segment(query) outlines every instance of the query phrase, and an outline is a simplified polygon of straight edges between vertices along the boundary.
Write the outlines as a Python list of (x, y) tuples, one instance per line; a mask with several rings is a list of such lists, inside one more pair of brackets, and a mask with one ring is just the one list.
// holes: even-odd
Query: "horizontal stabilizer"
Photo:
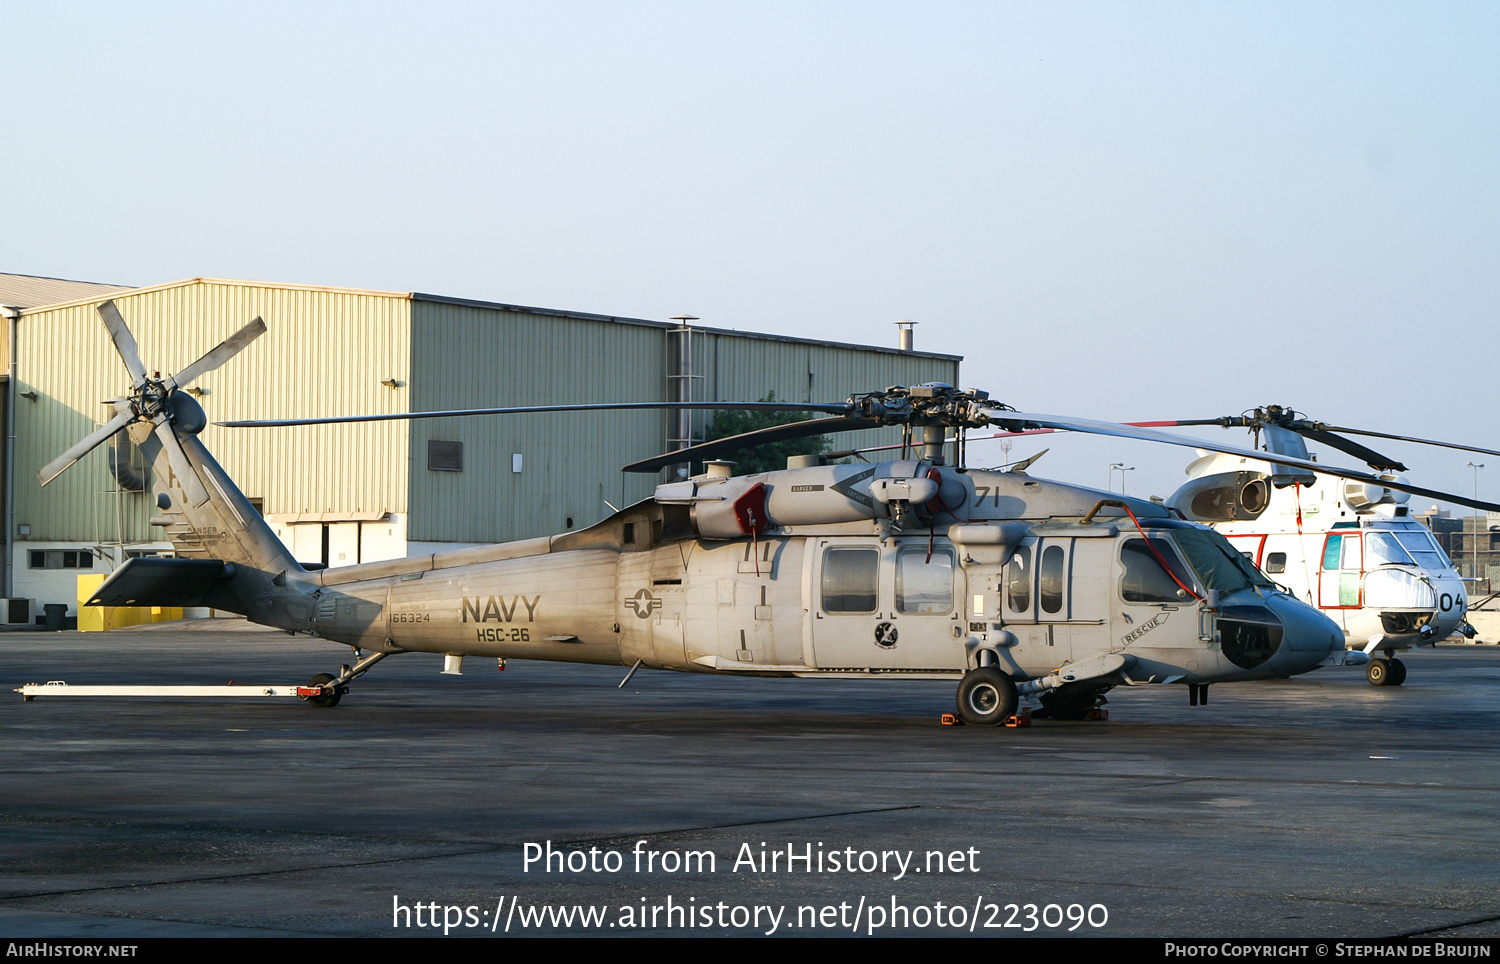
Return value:
[(226, 573), (227, 564), (221, 561), (142, 557), (131, 559), (108, 577), (86, 604), (92, 606), (154, 606), (187, 607), (202, 605), (208, 592)]

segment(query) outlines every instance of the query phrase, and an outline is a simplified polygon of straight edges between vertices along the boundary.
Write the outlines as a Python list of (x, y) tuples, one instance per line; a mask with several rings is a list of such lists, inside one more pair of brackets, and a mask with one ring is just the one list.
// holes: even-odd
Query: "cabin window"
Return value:
[(898, 557), (896, 589), (897, 608), (901, 613), (924, 614), (949, 613), (953, 606), (953, 555), (946, 549), (933, 549), (929, 560), (927, 548), (902, 549)]
[(1065, 551), (1061, 546), (1053, 545), (1044, 549), (1041, 558), (1039, 594), (1039, 601), (1042, 611), (1051, 614), (1060, 613), (1063, 604), (1065, 581)]
[(1015, 551), (1007, 567), (1007, 605), (1012, 613), (1026, 613), (1030, 607), (1030, 592), (1032, 579), (1031, 550), (1029, 546), (1019, 546)]
[(823, 611), (831, 613), (858, 613), (873, 612), (876, 607), (878, 584), (878, 550), (871, 548), (831, 548), (825, 554), (822, 569), (821, 590)]
[(1272, 552), (1267, 555), (1266, 562), (1266, 571), (1269, 573), (1280, 574), (1285, 572), (1287, 555), (1285, 552)]

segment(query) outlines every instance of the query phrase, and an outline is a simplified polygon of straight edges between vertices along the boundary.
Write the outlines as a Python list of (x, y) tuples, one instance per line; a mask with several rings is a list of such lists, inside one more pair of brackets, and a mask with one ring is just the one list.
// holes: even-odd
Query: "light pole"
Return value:
[[(1473, 532), (1473, 569), (1472, 576), (1476, 592), (1478, 585), (1479, 545), (1479, 534), (1481, 530), (1477, 506), (1475, 512)], [(1477, 481), (1478, 471), (1486, 466), (1482, 463), (1475, 464), (1471, 461), (1466, 464), (1474, 469), (1474, 499), (1477, 503)]]
[(1113, 471), (1119, 471), (1121, 476), (1121, 491), (1122, 497), (1125, 493), (1125, 472), (1132, 471), (1135, 467), (1126, 466), (1122, 463), (1112, 463), (1110, 466), (1110, 473), (1108, 486), (1110, 491), (1112, 491)]

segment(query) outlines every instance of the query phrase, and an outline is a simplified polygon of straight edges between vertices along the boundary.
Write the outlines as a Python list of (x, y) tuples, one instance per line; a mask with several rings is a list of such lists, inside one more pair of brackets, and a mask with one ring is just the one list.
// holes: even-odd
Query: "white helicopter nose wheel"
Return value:
[(967, 725), (997, 725), (1015, 714), (1019, 698), (1014, 682), (994, 667), (983, 667), (969, 671), (961, 680), (957, 694), (957, 707), (959, 716)]

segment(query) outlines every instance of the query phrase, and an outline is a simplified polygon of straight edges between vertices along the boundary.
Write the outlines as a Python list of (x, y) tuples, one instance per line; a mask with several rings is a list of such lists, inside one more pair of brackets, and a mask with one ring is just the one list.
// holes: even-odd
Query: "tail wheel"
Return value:
[(1393, 657), (1390, 661), (1389, 674), (1389, 686), (1400, 686), (1405, 682), (1407, 673), (1406, 667), (1402, 661)]
[[(340, 700), (342, 695), (340, 688), (336, 687), (324, 695), (309, 697), (306, 701), (315, 706), (325, 708), (336, 706)], [(315, 676), (307, 683), (311, 687), (324, 687), (334, 682), (336, 678), (332, 674), (323, 673)]]
[(1015, 714), (1018, 704), (1018, 695), (1014, 682), (994, 667), (984, 667), (969, 671), (961, 680), (957, 693), (957, 704), (958, 714), (965, 723), (972, 725), (997, 725)]
[(1382, 658), (1375, 658), (1370, 661), (1367, 667), (1367, 681), (1374, 686), (1382, 686), (1391, 685), (1392, 672), (1390, 663)]

